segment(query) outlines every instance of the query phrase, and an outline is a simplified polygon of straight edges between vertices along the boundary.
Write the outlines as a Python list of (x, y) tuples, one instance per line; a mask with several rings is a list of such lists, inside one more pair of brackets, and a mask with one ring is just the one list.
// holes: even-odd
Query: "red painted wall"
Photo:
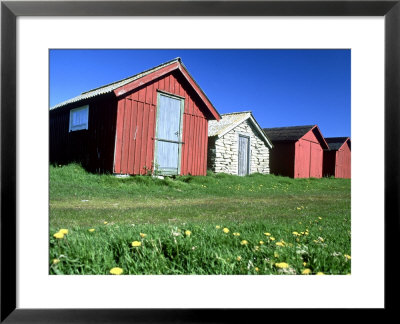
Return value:
[[(49, 143), (50, 163), (55, 164), (66, 164), (74, 162), (79, 163), (87, 170), (93, 172), (113, 172), (114, 145), (117, 103), (113, 96), (104, 96), (100, 98), (96, 98), (79, 103), (70, 105), (50, 111), (49, 124), (49, 135), (50, 139)], [(70, 110), (85, 105), (89, 103), (89, 122), (88, 129), (69, 132), (69, 126)]]
[(157, 89), (185, 98), (184, 107), (182, 137), (181, 168), (181, 174), (206, 175), (207, 161), (208, 121), (206, 117), (207, 109), (202, 101), (188, 83), (178, 72), (175, 71), (166, 75), (128, 93), (118, 101), (114, 162), (114, 172), (124, 174), (144, 174), (153, 167), (154, 157), (156, 118), (157, 102)]
[(270, 153), (270, 170), (273, 174), (291, 177), (294, 177), (295, 145), (293, 142), (286, 143), (284, 142), (276, 142)]
[(317, 138), (312, 130), (311, 130), (295, 143), (295, 164), (294, 177), (297, 178), (310, 178), (308, 177), (320, 178), (322, 177), (323, 159), (323, 150)]
[(336, 178), (351, 178), (351, 151), (347, 141), (336, 153), (335, 175)]

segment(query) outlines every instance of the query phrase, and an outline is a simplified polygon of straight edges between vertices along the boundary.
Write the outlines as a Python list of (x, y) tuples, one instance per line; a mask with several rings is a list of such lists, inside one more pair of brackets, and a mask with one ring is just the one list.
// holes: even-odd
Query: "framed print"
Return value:
[[(396, 254), (393, 239), (399, 235), (399, 109), (400, 5), (398, 1), (127, 1), (121, 2), (1, 1), (1, 246), (1, 321), (6, 323), (29, 322), (107, 322), (232, 322), (239, 312), (248, 316), (265, 315), (269, 308), (375, 308), (393, 309), (394, 301), (391, 297), (398, 281), (391, 266), (391, 260)], [(357, 217), (351, 219), (351, 256), (352, 272), (341, 271), (340, 276), (265, 276), (201, 276), (151, 275), (137, 276), (75, 276), (57, 275), (57, 267), (48, 268), (49, 228), (42, 225), (48, 221), (49, 205), (48, 187), (49, 183), (48, 157), (52, 149), (43, 140), (48, 138), (49, 81), (52, 77), (50, 55), (51, 50), (87, 49), (140, 49), (153, 50), (182, 48), (194, 51), (208, 49), (338, 49), (351, 52), (351, 61), (352, 157), (351, 210)], [(161, 88), (149, 98), (160, 103), (155, 106), (153, 124), (159, 127), (152, 137), (152, 141), (158, 141), (152, 161), (165, 164), (155, 176), (174, 176), (186, 170), (190, 173), (207, 171), (200, 161), (196, 171), (189, 170), (184, 147), (191, 137), (183, 129), (185, 105), (188, 97), (179, 82), (170, 88)], [(199, 98), (199, 110), (212, 119), (221, 117), (178, 58), (153, 68), (139, 76), (162, 78), (164, 69), (179, 69), (181, 81)], [(67, 112), (67, 134), (76, 137), (93, 129), (94, 102), (82, 101)], [(236, 135), (241, 152), (238, 170), (244, 175), (250, 173), (254, 156), (249, 147), (255, 143), (249, 130), (240, 130)], [(142, 85), (134, 78), (111, 89), (120, 96)], [(271, 148), (267, 129), (260, 131), (253, 115), (244, 115)], [(122, 174), (130, 172), (123, 165), (130, 158), (122, 156), (112, 168)], [(69, 232), (65, 228), (51, 234), (54, 246)], [(140, 233), (141, 237), (132, 243), (131, 249), (139, 248), (147, 234)], [(193, 237), (191, 229), (184, 229), (175, 236)], [(90, 228), (81, 233), (85, 238), (100, 231)], [(303, 292), (302, 299), (295, 298), (290, 287)], [(54, 265), (60, 262), (58, 256), (68, 253), (61, 249), (54, 256)], [(321, 151), (329, 145), (320, 139), (320, 147), (314, 147), (314, 151)], [(125, 132), (136, 140), (137, 127)], [(76, 209), (80, 204), (91, 203), (86, 197), (80, 197)], [(318, 301), (312, 300), (315, 294), (326, 296)], [(240, 247), (248, 244), (244, 237), (240, 239)], [(112, 268), (111, 273), (118, 274), (121, 268)], [(196, 101), (190, 107), (195, 116)], [(112, 143), (110, 151), (115, 152), (116, 141)], [(313, 128), (315, 136), (320, 137), (318, 128)], [(315, 173), (312, 177), (322, 176), (322, 170)], [(82, 73), (81, 78), (90, 78), (89, 74)], [(200, 130), (204, 122), (192, 128)], [(294, 232), (300, 241), (302, 233)], [(104, 218), (104, 226), (112, 221)], [(325, 243), (321, 237), (317, 244)], [(96, 93), (105, 89), (95, 88)], [(342, 300), (335, 299), (341, 293)]]

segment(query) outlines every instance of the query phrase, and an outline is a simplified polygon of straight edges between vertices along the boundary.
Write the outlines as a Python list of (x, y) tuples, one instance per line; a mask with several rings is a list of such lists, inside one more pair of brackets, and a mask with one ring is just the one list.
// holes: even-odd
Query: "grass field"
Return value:
[[(203, 177), (181, 176), (174, 178), (157, 179), (147, 176), (117, 178), (111, 175), (96, 175), (85, 172), (79, 165), (73, 165), (58, 167), (50, 166), (50, 201), (49, 270), (51, 274), (95, 274), (108, 275), (113, 268), (122, 269), (122, 274), (303, 274), (349, 274), (351, 270), (350, 180), (329, 178), (319, 179), (293, 179), (271, 175), (254, 174), (246, 177), (240, 177), (223, 174), (209, 174)], [(62, 229), (67, 230), (68, 234), (57, 234)]]

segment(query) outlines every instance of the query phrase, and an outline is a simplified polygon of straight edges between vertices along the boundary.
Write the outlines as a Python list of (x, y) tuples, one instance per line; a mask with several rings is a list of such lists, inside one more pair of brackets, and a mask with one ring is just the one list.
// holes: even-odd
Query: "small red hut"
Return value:
[(323, 172), (324, 176), (333, 176), (337, 178), (351, 178), (351, 142), (349, 137), (333, 137), (329, 138), (325, 138), (326, 142), (328, 143), (329, 149), (324, 151), (324, 155)]
[(81, 163), (86, 169), (96, 172), (108, 172), (118, 174), (147, 174), (150, 170), (167, 175), (182, 174), (205, 175), (207, 166), (208, 120), (219, 120), (221, 117), (210, 101), (189, 73), (179, 58), (177, 58), (131, 77), (85, 92), (78, 96), (50, 108), (50, 162), (60, 164), (75, 162)]
[(296, 126), (290, 127), (268, 128), (263, 129), (272, 142), (274, 146), (270, 153), (270, 167), (271, 173), (296, 178), (308, 178), (310, 177), (321, 178), (323, 174), (323, 150), (329, 148), (317, 125), (310, 125), (308, 126)]

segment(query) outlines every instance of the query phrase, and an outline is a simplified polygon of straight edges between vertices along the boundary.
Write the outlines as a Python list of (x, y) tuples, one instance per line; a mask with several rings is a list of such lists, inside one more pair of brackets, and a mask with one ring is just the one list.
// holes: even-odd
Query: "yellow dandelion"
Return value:
[(275, 263), (275, 265), (277, 268), (281, 268), (282, 269), (287, 268), (289, 267), (288, 263), (282, 262), (280, 263)]
[(186, 230), (185, 233), (186, 236), (190, 236), (192, 232), (190, 230)]
[(262, 245), (264, 244), (264, 241), (260, 240), (262, 241), (259, 241), (259, 244)]
[(57, 239), (63, 239), (64, 238), (64, 234), (59, 232), (56, 233), (52, 236)]
[(65, 235), (69, 234), (68, 233), (68, 229), (61, 229), (60, 228), (59, 233), (61, 233)]
[(240, 233), (234, 232), (236, 233), (233, 233), (234, 236), (240, 236)]
[(303, 275), (307, 275), (311, 273), (311, 270), (307, 268), (303, 270), (302, 273)]
[(279, 258), (279, 254), (275, 251), (274, 253), (274, 257), (277, 258)]
[(258, 273), (259, 269), (258, 267), (257, 267), (255, 267), (255, 271), (257, 271)]
[(304, 268), (307, 264), (306, 262), (303, 262), (303, 263)]
[(218, 225), (216, 225), (216, 229), (220, 229), (220, 226)]
[(104, 226), (105, 225), (109, 223), (106, 221), (103, 222)]
[(88, 231), (92, 233), (93, 231), (94, 233), (95, 229), (89, 229)]
[(296, 231), (292, 232), (293, 235), (297, 236), (301, 235)]
[(143, 238), (145, 238), (147, 235), (148, 234), (142, 233), (138, 234)]
[(264, 235), (269, 236), (271, 236), (271, 234), (267, 232), (268, 233), (264, 233)]
[(123, 273), (123, 269), (122, 269), (118, 267), (115, 267), (110, 270), (110, 274), (115, 275), (121, 275)]
[(59, 263), (60, 261), (60, 260), (56, 258), (54, 259), (53, 259), (52, 263), (55, 264)]
[(141, 242), (137, 241), (133, 241), (132, 244), (133, 247), (140, 247), (141, 246)]
[(317, 272), (316, 275), (324, 275), (324, 273), (322, 272)]
[(223, 231), (225, 233), (229, 233), (229, 229), (228, 228), (224, 228)]
[(242, 245), (247, 245), (248, 243), (248, 241), (247, 240), (243, 240), (239, 243)]
[(318, 217), (319, 220), (322, 220), (322, 217)]
[(284, 242), (277, 242), (276, 245), (279, 246), (284, 247), (285, 246)]
[(297, 210), (301, 210), (301, 207), (297, 207)]
[(273, 241), (276, 239), (274, 237), (270, 237), (270, 240)]
[(255, 246), (254, 249), (256, 251), (258, 251), (259, 250), (259, 246)]
[(238, 261), (241, 261), (242, 257), (241, 259), (241, 256), (239, 256), (235, 259)]
[(351, 256), (346, 254), (344, 256), (347, 260), (351, 260)]

